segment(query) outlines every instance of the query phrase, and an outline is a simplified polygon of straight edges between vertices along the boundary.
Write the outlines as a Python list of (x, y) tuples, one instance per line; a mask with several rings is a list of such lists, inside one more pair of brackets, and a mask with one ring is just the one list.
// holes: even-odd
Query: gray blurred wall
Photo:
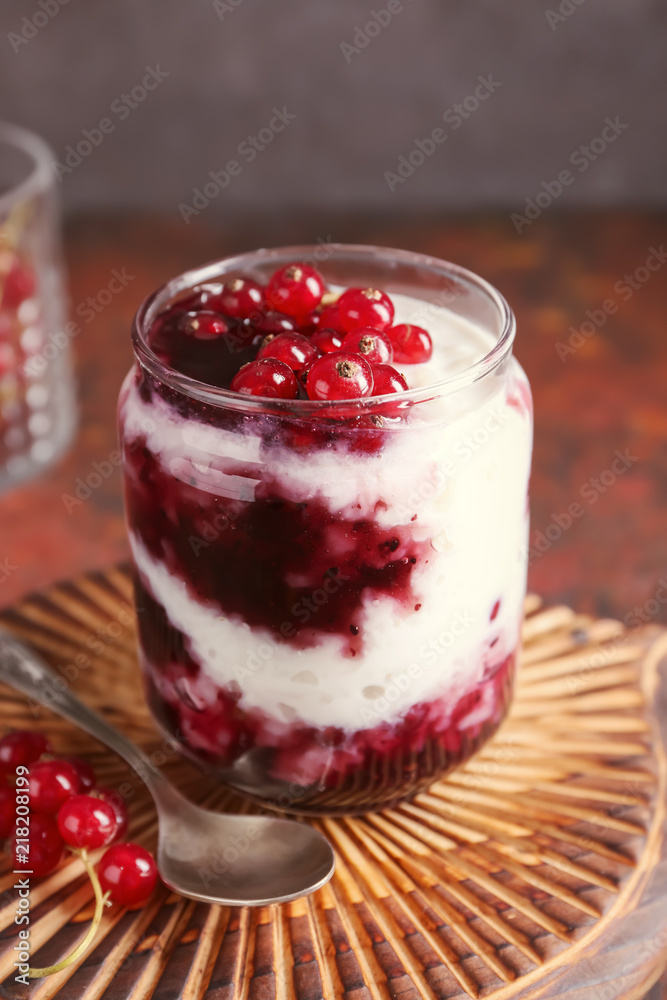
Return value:
[[(178, 213), (216, 172), (220, 180), (207, 188), (217, 212), (320, 207), (402, 211), (507, 206), (518, 210), (548, 184), (557, 193), (556, 177), (565, 169), (573, 176), (559, 195), (559, 205), (664, 204), (667, 200), (665, 97), (667, 89), (667, 4), (658, 0), (468, 0), (286, 0), (67, 0), (0, 0), (0, 117), (39, 131), (51, 142), (60, 163), (62, 193), (69, 208), (138, 206)], [(84, 129), (98, 142), (80, 162), (65, 158), (68, 145), (87, 150)], [(218, 173), (233, 161), (229, 177)]]

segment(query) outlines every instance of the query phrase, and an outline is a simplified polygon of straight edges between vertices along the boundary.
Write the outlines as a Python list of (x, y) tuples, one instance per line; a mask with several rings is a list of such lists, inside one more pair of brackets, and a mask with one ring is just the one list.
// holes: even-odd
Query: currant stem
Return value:
[(81, 850), (72, 852), (80, 857), (92, 884), (96, 902), (93, 919), (86, 935), (76, 948), (65, 958), (55, 965), (44, 968), (29, 968), (28, 977), (33, 979), (46, 977), (61, 971), (77, 960), (87, 949), (91, 943), (99, 926), (109, 894), (103, 892), (95, 869), (88, 857), (86, 849), (82, 848)]

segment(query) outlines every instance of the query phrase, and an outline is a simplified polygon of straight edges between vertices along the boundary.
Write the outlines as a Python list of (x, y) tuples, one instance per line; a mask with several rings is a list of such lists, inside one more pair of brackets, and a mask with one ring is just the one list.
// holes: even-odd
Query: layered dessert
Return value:
[(135, 332), (137, 363), (122, 387), (119, 410), (125, 467), (128, 526), (136, 573), (141, 653), (150, 705), (157, 719), (190, 753), (245, 793), (286, 811), (355, 812), (397, 803), (468, 758), (496, 729), (508, 709), (525, 590), (528, 486), (532, 420), (528, 381), (508, 349), (489, 363), (500, 333), (446, 306), (407, 291), (326, 281), (312, 267), (293, 260), (274, 271), (261, 254), (215, 280), (169, 287), (140, 311)]

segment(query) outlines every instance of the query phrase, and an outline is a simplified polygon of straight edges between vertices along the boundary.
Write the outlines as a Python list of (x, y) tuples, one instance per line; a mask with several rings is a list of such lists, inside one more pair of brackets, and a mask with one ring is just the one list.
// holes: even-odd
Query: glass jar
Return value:
[[(132, 334), (136, 361), (121, 390), (119, 408), (129, 533), (135, 565), (141, 658), (151, 710), (162, 727), (181, 742), (184, 752), (216, 771), (224, 782), (274, 808), (299, 813), (356, 813), (386, 807), (410, 796), (470, 757), (495, 731), (509, 708), (525, 591), (532, 408), (527, 378), (512, 355), (515, 321), (505, 299), (486, 282), (460, 267), (422, 255), (374, 247), (335, 245), (264, 250), (224, 260), (181, 275), (150, 297), (139, 309)], [(346, 401), (268, 400), (209, 386), (168, 368), (149, 348), (146, 333), (157, 315), (195, 285), (245, 273), (264, 283), (273, 271), (292, 261), (315, 263), (331, 287), (374, 286), (401, 300), (408, 320), (430, 330), (444, 366), (438, 381), (395, 395)]]
[(54, 158), (47, 145), (36, 135), (11, 125), (0, 123), (0, 490), (13, 486), (51, 464), (70, 443), (75, 427), (75, 396), (70, 349), (72, 323), (66, 326), (58, 206), (52, 165)]

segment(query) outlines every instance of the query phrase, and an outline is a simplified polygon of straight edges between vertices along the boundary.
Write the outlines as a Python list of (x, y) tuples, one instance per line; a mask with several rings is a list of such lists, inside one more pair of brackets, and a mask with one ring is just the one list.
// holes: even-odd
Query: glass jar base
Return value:
[(209, 753), (199, 751), (183, 740), (183, 719), (178, 714), (180, 705), (169, 706), (147, 673), (147, 698), (153, 717), (172, 742), (177, 741), (181, 752), (205, 771), (221, 780), (225, 785), (265, 808), (282, 814), (319, 816), (360, 815), (393, 807), (412, 798), (464, 764), (488, 742), (505, 718), (512, 696), (514, 659), (511, 655), (487, 682), (487, 690), (493, 689), (494, 711), (483, 721), (460, 729), (454, 725), (435, 736), (428, 737), (412, 747), (406, 746), (404, 734), (396, 741), (397, 745), (383, 752), (369, 750), (361, 759), (345, 768), (334, 764), (339, 747), (315, 747), (321, 761), (323, 749), (329, 752), (331, 767), (324, 766), (314, 781), (303, 785), (297, 778), (297, 769), (292, 779), (279, 777), (278, 768), (286, 766), (280, 748), (252, 746), (232, 759), (223, 762)]

